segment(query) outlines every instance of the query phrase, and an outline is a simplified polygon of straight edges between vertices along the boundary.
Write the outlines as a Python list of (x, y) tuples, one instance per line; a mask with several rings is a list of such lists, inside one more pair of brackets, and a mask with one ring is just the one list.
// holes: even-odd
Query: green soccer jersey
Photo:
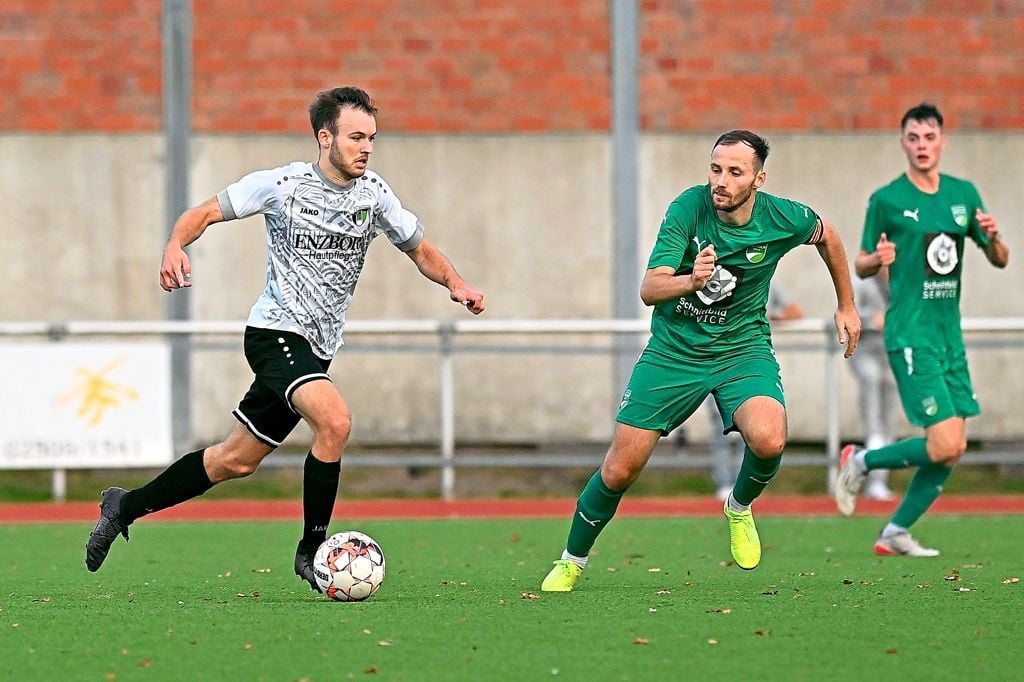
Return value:
[(971, 182), (941, 174), (938, 191), (933, 194), (920, 191), (905, 174), (876, 191), (869, 200), (861, 248), (867, 253), (873, 253), (882, 233), (896, 246), (896, 260), (889, 268), (891, 295), (884, 326), (885, 347), (890, 351), (908, 348), (930, 348), (942, 350), (958, 350), (964, 348), (959, 307), (964, 239), (967, 235), (981, 248), (988, 247), (989, 241), (975, 218), (976, 209), (986, 210), (977, 191)]
[(674, 358), (703, 360), (730, 357), (757, 348), (771, 349), (771, 340), (766, 311), (770, 281), (782, 256), (798, 245), (818, 242), (822, 228), (816, 213), (803, 204), (761, 192), (757, 192), (751, 219), (747, 224), (738, 226), (721, 222), (712, 204), (708, 184), (685, 189), (668, 207), (647, 267), (673, 267), (678, 275), (692, 273), (695, 256), (711, 243), (717, 254), (715, 271), (703, 289), (680, 299), (657, 304), (652, 317), (652, 336), (647, 349)]

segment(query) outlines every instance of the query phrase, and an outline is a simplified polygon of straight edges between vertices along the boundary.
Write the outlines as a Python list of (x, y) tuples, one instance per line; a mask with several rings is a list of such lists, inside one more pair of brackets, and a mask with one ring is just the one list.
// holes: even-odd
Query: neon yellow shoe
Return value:
[(729, 508), (728, 501), (724, 508), (724, 513), (729, 523), (731, 553), (736, 565), (745, 570), (752, 570), (758, 566), (761, 558), (761, 546), (758, 534), (754, 522), (752, 513), (749, 509), (742, 512), (737, 512)]
[(555, 560), (553, 568), (546, 577), (542, 583), (541, 590), (547, 592), (568, 592), (573, 590), (583, 571), (577, 564), (569, 560)]

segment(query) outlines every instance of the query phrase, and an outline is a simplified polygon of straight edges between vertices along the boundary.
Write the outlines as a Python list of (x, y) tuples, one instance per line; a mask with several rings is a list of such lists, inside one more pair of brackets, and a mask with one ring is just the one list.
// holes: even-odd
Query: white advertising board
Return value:
[(169, 349), (165, 343), (115, 343), (41, 342), (0, 345), (0, 376), (5, 384), (0, 403), (0, 469), (108, 468), (162, 466), (172, 462)]

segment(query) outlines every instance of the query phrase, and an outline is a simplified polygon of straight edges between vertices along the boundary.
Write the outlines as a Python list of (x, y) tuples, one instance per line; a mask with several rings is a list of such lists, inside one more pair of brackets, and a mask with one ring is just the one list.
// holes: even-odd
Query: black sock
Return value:
[(310, 450), (304, 462), (303, 495), (304, 527), (301, 545), (315, 548), (325, 540), (338, 491), (341, 462), (324, 462), (316, 458)]
[(126, 494), (122, 500), (121, 513), (124, 522), (130, 523), (143, 516), (175, 505), (203, 494), (213, 486), (205, 470), (203, 463), (204, 449), (186, 454), (173, 463), (149, 483)]

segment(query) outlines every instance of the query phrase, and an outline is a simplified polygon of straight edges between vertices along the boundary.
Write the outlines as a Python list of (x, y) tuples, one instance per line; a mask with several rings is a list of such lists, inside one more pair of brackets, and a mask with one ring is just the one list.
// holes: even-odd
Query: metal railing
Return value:
[[(346, 339), (378, 335), (400, 336), (435, 335), (438, 364), (439, 441), (436, 454), (425, 456), (383, 456), (347, 457), (346, 461), (357, 466), (402, 466), (435, 467), (440, 470), (440, 494), (445, 500), (454, 498), (457, 467), (520, 467), (589, 466), (601, 460), (587, 455), (492, 455), (456, 455), (455, 358), (459, 354), (494, 351), (493, 346), (483, 349), (458, 345), (455, 339), (463, 337), (582, 335), (637, 335), (638, 347), (649, 334), (650, 321), (641, 319), (633, 320), (596, 319), (592, 320), (395, 320), (350, 321), (346, 325)], [(245, 323), (237, 321), (158, 321), (70, 321), (62, 322), (28, 321), (0, 322), (0, 343), (6, 338), (46, 338), (56, 341), (72, 337), (121, 336), (143, 337), (241, 335)], [(839, 365), (843, 349), (836, 341), (832, 320), (804, 319), (772, 325), (776, 348), (785, 349), (788, 342), (791, 348), (821, 353), (824, 372), (822, 403), (825, 409), (825, 460), (828, 470), (828, 486), (834, 480), (840, 445), (839, 394)], [(998, 343), (1001, 347), (1024, 345), (1024, 318), (973, 318), (962, 321), (965, 332), (1012, 332), (1014, 341)], [(1015, 453), (989, 453), (983, 457), (971, 458), (974, 463), (1023, 462), (1024, 458)], [(794, 464), (821, 463), (820, 456), (787, 455), (787, 462)], [(55, 470), (54, 475), (54, 497), (61, 498), (64, 491), (64, 470)], [(662, 467), (685, 466), (680, 457), (663, 459), (656, 465)], [(404, 352), (408, 349), (374, 346), (374, 352)], [(516, 350), (536, 348), (528, 345)]]

